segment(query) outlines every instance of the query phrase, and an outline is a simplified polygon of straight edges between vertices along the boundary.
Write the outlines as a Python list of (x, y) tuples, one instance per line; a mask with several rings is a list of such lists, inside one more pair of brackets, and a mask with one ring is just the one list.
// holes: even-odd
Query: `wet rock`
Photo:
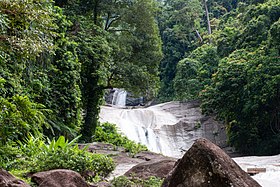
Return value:
[(126, 99), (126, 106), (143, 106), (145, 105), (145, 101), (144, 97), (136, 97), (134, 96), (130, 93), (128, 93)]
[(191, 148), (187, 151), (183, 157), (178, 163), (174, 169), (168, 174), (167, 178), (163, 181), (162, 187), (183, 187), (187, 186), (194, 187), (255, 187), (260, 187), (260, 185), (255, 181), (244, 171), (222, 150), (217, 146), (208, 140), (201, 138), (196, 141)]
[(0, 169), (0, 187), (31, 187), (31, 186), (27, 184), (23, 181), (16, 178), (8, 172), (2, 169)]
[(125, 150), (124, 148), (112, 145), (113, 144), (98, 142), (92, 142), (94, 143), (82, 144), (78, 144), (79, 148), (82, 149), (87, 146), (87, 151), (91, 152), (92, 153), (97, 153), (109, 155), (119, 154), (120, 152), (124, 152)]
[(137, 165), (133, 167), (128, 171), (125, 174), (125, 176), (131, 176), (143, 179), (147, 179), (153, 176), (161, 178), (167, 177), (166, 176), (172, 169), (176, 161), (173, 159), (164, 159), (162, 160), (156, 160), (144, 162)]
[(85, 181), (80, 174), (74, 171), (63, 169), (56, 169), (58, 170), (53, 170), (42, 172), (37, 173), (32, 175), (31, 180), (32, 181), (36, 183), (39, 187), (89, 187), (89, 186)]
[(157, 160), (167, 158), (169, 157), (164, 156), (164, 155), (148, 151), (143, 151), (141, 152), (136, 154), (134, 157), (137, 158), (147, 161), (153, 160)]

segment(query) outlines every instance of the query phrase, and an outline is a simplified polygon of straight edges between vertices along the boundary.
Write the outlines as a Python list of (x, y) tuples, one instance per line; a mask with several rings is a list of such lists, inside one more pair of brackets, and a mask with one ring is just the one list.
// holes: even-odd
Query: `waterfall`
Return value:
[(127, 109), (129, 110), (123, 110), (121, 111), (119, 116), (120, 120), (119, 119), (118, 125), (121, 131), (122, 132), (130, 139), (143, 144), (147, 146), (149, 150), (159, 153), (161, 152), (162, 147), (159, 141), (159, 138), (155, 131), (155, 127), (153, 127), (153, 124), (155, 124), (155, 116), (152, 110), (140, 109), (131, 110)]
[[(198, 106), (193, 106), (190, 104), (183, 105), (178, 102), (171, 102), (146, 108), (128, 109), (119, 108), (106, 106), (102, 106), (100, 114), (100, 122), (108, 122), (116, 124), (120, 131), (130, 139), (140, 143), (146, 145), (150, 151), (161, 153), (165, 155), (180, 158), (184, 153), (184, 151), (190, 148), (195, 140), (201, 137), (206, 137), (211, 140), (219, 141), (217, 136), (215, 138), (213, 132), (219, 131), (220, 127), (215, 129), (213, 123), (209, 124), (207, 119), (204, 119), (203, 124), (199, 124), (203, 117)], [(207, 129), (205, 126), (206, 122), (207, 124)]]
[(126, 106), (126, 102), (127, 92), (125, 90), (121, 89), (115, 89), (115, 91), (113, 95), (112, 104), (112, 105), (121, 106)]

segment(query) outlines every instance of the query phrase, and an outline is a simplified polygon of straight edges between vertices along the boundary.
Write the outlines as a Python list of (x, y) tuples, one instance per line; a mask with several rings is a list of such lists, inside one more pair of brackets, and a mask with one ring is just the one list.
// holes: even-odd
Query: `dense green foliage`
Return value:
[[(1, 9), (1, 50), (0, 61), (1, 65), (0, 74), (1, 84), (0, 88), (1, 96), (1, 106), (8, 110), (1, 110), (1, 118), (6, 126), (17, 131), (22, 131), (21, 139), (30, 132), (35, 136), (39, 135), (37, 129), (43, 132), (42, 123), (51, 130), (44, 129), (46, 134), (50, 136), (63, 134), (72, 137), (77, 134), (81, 121), (80, 89), (78, 85), (80, 80), (80, 66), (75, 53), (76, 44), (67, 39), (65, 33), (70, 24), (62, 13), (61, 9), (55, 7), (48, 1), (41, 1), (40, 3), (20, 1), (1, 1), (0, 5)], [(17, 111), (24, 112), (21, 117)], [(29, 118), (27, 115), (29, 111)]]
[(0, 98), (0, 124), (10, 124), (8, 125), (0, 125), (0, 137), (1, 137), (0, 141), (4, 144), (10, 141), (22, 140), (30, 133), (40, 138), (42, 129), (45, 124), (44, 108), (42, 105), (31, 102), (28, 97), (24, 96), (16, 95), (10, 99)]
[[(205, 90), (203, 107), (207, 110), (215, 110), (219, 116), (226, 120), (230, 142), (241, 151), (255, 154), (259, 153), (275, 154), (279, 152), (279, 124), (277, 124), (279, 100), (280, 65), (278, 59), (272, 56), (266, 56), (260, 51), (249, 52), (244, 50), (234, 52), (230, 57), (221, 62), (219, 70), (215, 75), (213, 79), (213, 84)], [(260, 147), (255, 145), (263, 145)]]
[(175, 76), (176, 72), (176, 66), (180, 60), (184, 57), (185, 53), (187, 53), (194, 49), (198, 46), (198, 40), (196, 36), (196, 30), (201, 31), (200, 21), (202, 14), (202, 9), (201, 4), (199, 0), (189, 0), (185, 1), (181, 0), (174, 0), (170, 1), (163, 1), (160, 14), (158, 16), (158, 20), (160, 32), (163, 44), (163, 51), (164, 57), (160, 65), (160, 70), (161, 86), (158, 98), (163, 101), (169, 100), (173, 99), (175, 95), (174, 91), (173, 80)]
[(94, 141), (101, 142), (109, 143), (113, 145), (118, 146), (125, 148), (125, 150), (131, 153), (131, 154), (135, 154), (141, 151), (146, 151), (147, 149), (147, 147), (135, 142), (130, 140), (125, 136), (124, 136), (119, 133), (118, 133), (116, 125), (108, 123), (104, 123), (102, 124), (96, 128), (95, 136), (94, 137)]
[[(52, 115), (48, 115), (48, 119), (52, 121), (53, 127), (56, 128), (56, 136), (62, 134), (67, 137), (72, 138), (77, 135), (77, 131), (78, 132), (81, 125), (81, 93), (79, 85), (80, 83), (80, 74), (81, 64), (79, 61), (76, 50), (77, 46), (75, 42), (70, 40), (65, 34), (67, 30), (71, 25), (71, 24), (62, 13), (62, 9), (56, 8), (57, 11), (56, 16), (56, 22), (59, 27), (58, 37), (56, 37), (54, 42), (55, 48), (54, 55), (49, 57), (51, 62), (50, 69), (46, 74), (49, 80), (49, 89), (47, 93), (45, 90), (36, 94), (41, 94), (40, 99), (36, 102), (39, 102), (44, 99), (47, 99), (51, 102), (43, 102), (46, 107), (52, 110)], [(30, 81), (31, 85), (35, 79), (31, 79)], [(38, 75), (39, 80), (41, 75)], [(34, 87), (38, 87), (36, 84)]]
[(179, 100), (192, 99), (197, 99), (201, 90), (207, 85), (211, 84), (211, 77), (214, 72), (216, 72), (219, 60), (219, 56), (217, 54), (217, 50), (215, 46), (205, 44), (192, 51), (188, 57), (180, 61), (177, 65), (177, 70), (176, 75), (174, 79), (175, 98)]
[[(166, 65), (165, 59), (172, 64), (172, 68), (166, 68), (174, 73), (172, 77), (166, 75), (161, 79), (164, 84), (167, 79), (171, 84), (172, 91), (163, 86), (161, 91), (167, 94), (172, 93), (170, 99), (177, 99), (181, 100), (198, 99), (202, 99), (202, 108), (205, 113), (215, 113), (219, 119), (224, 120), (227, 127), (228, 139), (230, 144), (243, 153), (248, 154), (276, 154), (280, 153), (280, 110), (279, 106), (280, 90), (279, 29), (280, 7), (279, 1), (268, 0), (256, 1), (240, 1), (212, 0), (207, 2), (210, 18), (210, 22), (213, 33), (207, 36), (206, 31), (207, 22), (205, 17), (202, 17), (199, 22), (201, 26), (195, 28), (201, 33), (196, 38), (201, 42), (192, 44), (193, 49), (184, 49), (185, 54), (181, 53), (180, 58), (173, 62), (165, 57), (162, 62), (162, 66)], [(170, 44), (166, 46), (176, 48), (176, 44)], [(161, 72), (165, 75), (166, 69), (162, 67)], [(193, 23), (199, 18), (192, 18)], [(176, 22), (178, 28), (181, 22)], [(187, 36), (191, 37), (193, 36), (190, 32)], [(162, 100), (166, 96), (160, 95)], [(194, 27), (191, 24), (188, 28)], [(201, 5), (202, 9), (206, 8)], [(180, 31), (184, 31), (181, 27)]]
[[(229, 15), (225, 18), (220, 34), (217, 38), (217, 46), (221, 56), (225, 57), (220, 62), (217, 72), (213, 75), (212, 84), (207, 88), (203, 94), (203, 108), (207, 111), (213, 111), (226, 121), (229, 138), (229, 142), (242, 152), (250, 154), (276, 154), (280, 152), (280, 126), (279, 122), (280, 112), (279, 105), (280, 91), (280, 79), (279, 43), (275, 43), (275, 35), (278, 31), (272, 29), (279, 25), (280, 11), (280, 4), (276, 1), (268, 1), (264, 3), (250, 6), (244, 10), (240, 9), (238, 14)], [(222, 50), (226, 46), (231, 46), (230, 50)], [(232, 31), (225, 33), (224, 31)]]
[(153, 176), (146, 180), (142, 179), (134, 178), (130, 178), (123, 176), (119, 176), (121, 177), (114, 178), (112, 182), (112, 185), (115, 187), (132, 187), (136, 186), (147, 187), (160, 187), (162, 183), (162, 179), (158, 178)]
[(115, 165), (112, 159), (104, 155), (98, 154), (93, 154), (86, 151), (87, 147), (83, 149), (79, 149), (77, 144), (74, 142), (78, 139), (75, 139), (69, 142), (62, 136), (55, 140), (53, 139), (52, 141), (48, 140), (48, 144), (39, 138), (30, 137), (21, 143), (20, 142), (18, 147), (17, 144), (11, 145), (11, 141), (7, 146), (1, 146), (0, 159), (1, 157), (0, 164), (1, 168), (8, 170), (17, 171), (21, 171), (21, 174), (26, 174), (32, 172), (36, 172), (45, 171), (53, 169), (70, 169), (82, 173), (87, 171), (91, 171), (100, 176), (106, 176), (114, 169)]

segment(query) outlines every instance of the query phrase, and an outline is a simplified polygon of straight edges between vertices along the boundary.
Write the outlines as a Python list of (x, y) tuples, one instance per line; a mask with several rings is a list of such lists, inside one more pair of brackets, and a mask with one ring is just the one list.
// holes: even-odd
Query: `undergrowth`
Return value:
[(106, 122), (97, 127), (96, 130), (94, 138), (94, 141), (100, 142), (109, 143), (116, 146), (120, 146), (124, 148), (127, 152), (129, 152), (133, 155), (141, 151), (145, 151), (148, 150), (146, 146), (140, 144), (130, 140), (125, 136), (119, 133), (115, 124), (113, 124)]
[[(81, 173), (87, 171), (92, 171), (98, 176), (106, 177), (116, 166), (111, 158), (101, 154), (93, 154), (86, 151), (87, 147), (80, 149), (76, 143), (78, 137), (70, 142), (62, 136), (55, 140), (47, 140), (46, 144), (44, 140), (30, 136), (29, 138), (22, 142), (10, 143), (0, 148), (0, 167), (13, 173), (18, 177), (25, 178), (27, 173), (33, 173), (55, 169), (69, 169)], [(93, 180), (90, 176), (87, 180)]]
[[(53, 139), (51, 140), (40, 137), (36, 138), (30, 135), (29, 137), (22, 141), (10, 141), (3, 145), (0, 144), (0, 167), (10, 172), (17, 177), (24, 180), (28, 183), (31, 184), (30, 178), (27, 178), (27, 174), (56, 169), (67, 169), (75, 171), (82, 174), (84, 172), (93, 172), (96, 176), (86, 176), (86, 180), (91, 182), (107, 176), (115, 168), (115, 164), (111, 157), (101, 154), (94, 154), (87, 151), (87, 146), (80, 150), (77, 144), (78, 137), (71, 141), (70, 142), (61, 135), (57, 140)], [(143, 150), (147, 150), (146, 146), (140, 144), (130, 140), (126, 137), (118, 133), (116, 126), (113, 124), (105, 123), (97, 127), (94, 140), (98, 142), (105, 142), (113, 145), (123, 147), (128, 152), (133, 155)], [(138, 181), (144, 184), (148, 182)], [(120, 183), (122, 180), (120, 177)]]
[(163, 181), (162, 179), (152, 176), (148, 179), (147, 180), (136, 178), (129, 178), (125, 176), (119, 176), (121, 177), (114, 178), (112, 182), (110, 183), (114, 186), (112, 187), (160, 187)]

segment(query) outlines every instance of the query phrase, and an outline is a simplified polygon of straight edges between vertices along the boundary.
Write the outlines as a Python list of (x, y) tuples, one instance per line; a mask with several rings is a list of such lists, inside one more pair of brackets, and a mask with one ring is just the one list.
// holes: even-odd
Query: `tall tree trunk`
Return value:
[(92, 142), (94, 133), (95, 133), (95, 130), (98, 124), (98, 119), (100, 107), (100, 99), (102, 98), (103, 94), (103, 93), (102, 89), (96, 88), (97, 89), (89, 90), (88, 91), (86, 98), (87, 96), (86, 112), (85, 121), (81, 131), (82, 136), (82, 140), (85, 142)]
[(212, 33), (210, 21), (208, 8), (207, 5), (207, 0), (204, 0), (205, 11), (206, 13), (207, 20), (208, 30), (208, 34), (211, 35)]

